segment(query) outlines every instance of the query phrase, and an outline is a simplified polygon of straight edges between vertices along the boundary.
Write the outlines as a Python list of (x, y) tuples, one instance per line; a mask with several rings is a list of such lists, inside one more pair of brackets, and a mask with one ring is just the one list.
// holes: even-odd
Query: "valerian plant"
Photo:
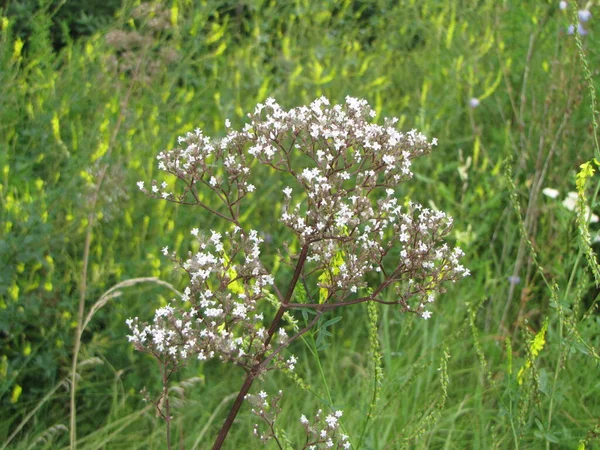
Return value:
[[(398, 119), (385, 119), (383, 126), (370, 122), (376, 115), (366, 101), (347, 97), (344, 105), (332, 106), (323, 96), (311, 104), (286, 111), (272, 99), (257, 105), (247, 124), (238, 132), (227, 119), (224, 138), (212, 139), (198, 129), (179, 138), (179, 147), (158, 154), (158, 168), (178, 178), (178, 191), (170, 191), (166, 182), (138, 183), (140, 189), (151, 196), (204, 209), (224, 221), (222, 230), (190, 230), (200, 249), (181, 260), (167, 248), (163, 249), (189, 276), (189, 282), (180, 299), (156, 310), (152, 323), (141, 323), (138, 318), (127, 320), (132, 334), (128, 337), (138, 350), (153, 354), (163, 367), (164, 397), (156, 404), (166, 421), (170, 419), (166, 384), (173, 372), (191, 358), (202, 361), (217, 358), (245, 369), (245, 380), (212, 447), (220, 449), (245, 399), (253, 406), (253, 412), (267, 424), (268, 432), (259, 435), (264, 439), (277, 438), (273, 424), (281, 393), (270, 406), (266, 393), (248, 394), (255, 380), (273, 368), (293, 371), (298, 359), (289, 352), (288, 346), (315, 326), (325, 311), (370, 301), (397, 307), (426, 319), (431, 316), (430, 305), (445, 285), (470, 274), (458, 260), (464, 255), (460, 248), (451, 248), (442, 240), (451, 231), (452, 219), (443, 212), (425, 208), (416, 203), (400, 201), (395, 195), (395, 188), (412, 177), (411, 160), (429, 152), (437, 144), (415, 130), (403, 134), (395, 128)], [(281, 264), (276, 272), (261, 260), (261, 245), (267, 229), (248, 229), (243, 213), (255, 200), (266, 174), (280, 172), (276, 179), (288, 179), (278, 190), (282, 206), (270, 225), (278, 220), (289, 235), (279, 255)], [(301, 417), (307, 436), (305, 448), (350, 448), (349, 438), (338, 429), (341, 410), (327, 415), (319, 411), (313, 424)], [(309, 309), (312, 313), (302, 329), (294, 316)], [(313, 292), (316, 296), (293, 294), (299, 282), (304, 293)]]

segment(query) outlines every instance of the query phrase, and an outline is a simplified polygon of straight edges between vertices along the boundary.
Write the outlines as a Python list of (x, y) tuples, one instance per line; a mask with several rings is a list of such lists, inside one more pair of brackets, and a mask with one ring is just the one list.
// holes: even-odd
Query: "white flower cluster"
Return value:
[[(302, 449), (314, 450), (321, 449), (350, 449), (351, 445), (348, 436), (340, 431), (340, 423), (339, 421), (343, 414), (342, 410), (338, 410), (328, 415), (324, 416), (322, 410), (319, 410), (316, 415), (312, 423), (307, 419), (305, 415), (301, 415), (300, 422), (306, 431), (306, 438)], [(280, 403), (283, 394), (281, 390), (271, 398), (265, 391), (261, 391), (257, 394), (250, 394), (246, 395), (245, 399), (250, 405), (252, 414), (260, 418), (262, 422), (266, 425), (266, 430), (260, 431), (260, 426), (257, 422), (253, 428), (253, 434), (264, 443), (276, 437), (276, 430), (275, 423), (278, 415), (281, 410)]]
[(312, 422), (303, 414), (300, 418), (300, 422), (304, 428), (307, 436), (306, 443), (303, 448), (308, 450), (327, 449), (350, 449), (351, 445), (348, 436), (340, 431), (340, 425), (339, 420), (343, 414), (342, 410), (338, 410), (328, 415), (324, 416), (322, 410), (319, 410)]
[[(592, 15), (588, 8), (578, 10), (577, 18), (578, 16), (577, 30), (580, 35), (584, 36), (588, 34), (588, 32), (584, 24), (590, 21)], [(559, 9), (563, 11), (567, 11), (568, 7), (568, 2), (563, 0), (559, 2)], [(575, 33), (575, 28), (573, 24), (572, 24), (567, 27), (567, 33), (571, 35)]]
[[(577, 204), (578, 196), (577, 192), (568, 192), (562, 202), (563, 206), (570, 211), (575, 211)], [(560, 192), (556, 189), (547, 187), (543, 189), (542, 193), (548, 197), (555, 199), (560, 196)], [(589, 217), (590, 223), (596, 223), (600, 222), (600, 219), (598, 215), (594, 213), (589, 214), (591, 213), (589, 206), (585, 205), (585, 217)]]
[[(159, 154), (159, 167), (184, 181), (185, 188), (179, 196), (165, 190), (166, 185), (153, 181), (153, 195), (175, 201), (200, 204), (198, 189), (213, 190), (228, 212), (220, 215), (239, 226), (237, 214), (245, 196), (257, 189), (249, 180), (258, 163), (290, 176), (291, 186), (283, 188), (281, 222), (293, 232), (300, 244), (309, 246), (307, 269), (321, 289), (327, 289), (327, 298), (331, 303), (344, 301), (348, 296), (360, 296), (366, 286), (365, 273), (375, 270), (386, 276), (385, 287), (395, 284), (399, 296), (397, 304), (428, 319), (430, 314), (425, 307), (446, 281), (453, 281), (470, 273), (458, 261), (462, 254), (461, 249), (451, 249), (440, 241), (449, 233), (453, 221), (442, 212), (425, 209), (417, 204), (401, 201), (394, 195), (397, 184), (412, 177), (411, 160), (428, 152), (437, 143), (414, 130), (403, 134), (395, 128), (397, 118), (385, 119), (384, 126), (370, 123), (375, 114), (366, 101), (348, 97), (344, 105), (331, 105), (323, 96), (311, 104), (286, 111), (272, 99), (258, 105), (241, 132), (226, 126), (227, 134), (223, 139), (210, 139), (199, 128), (179, 139), (180, 147)], [(229, 298), (207, 299), (208, 292), (198, 293), (203, 304), (225, 305)], [(204, 254), (189, 264), (200, 269), (191, 271), (192, 283), (201, 274)], [(231, 312), (213, 305), (204, 313), (221, 315)], [(255, 293), (259, 295), (261, 286), (256, 284)], [(378, 287), (369, 286), (378, 294)]]
[(250, 394), (246, 395), (245, 399), (252, 407), (251, 412), (262, 420), (267, 425), (267, 430), (262, 433), (259, 430), (259, 425), (257, 422), (253, 428), (253, 432), (254, 436), (260, 439), (264, 444), (275, 437), (275, 424), (277, 416), (281, 410), (279, 403), (282, 397), (282, 391), (280, 390), (277, 395), (270, 397), (265, 391), (261, 391), (257, 394)]
[[(258, 105), (241, 131), (233, 129), (228, 120), (224, 138), (212, 139), (198, 129), (179, 138), (179, 147), (158, 154), (158, 168), (178, 178), (179, 192), (169, 183), (153, 180), (149, 190), (141, 180), (137, 186), (150, 196), (201, 208), (223, 220), (230, 231), (190, 232), (198, 240), (199, 250), (178, 264), (188, 273), (190, 281), (180, 300), (156, 310), (153, 323), (141, 323), (137, 318), (128, 320), (131, 343), (174, 367), (192, 356), (201, 360), (215, 357), (245, 367), (250, 382), (272, 367), (294, 370), (298, 361), (294, 355), (283, 356), (283, 349), (311, 328), (327, 309), (369, 301), (394, 305), (427, 319), (432, 315), (428, 307), (445, 285), (470, 274), (460, 263), (463, 252), (442, 242), (451, 230), (452, 219), (444, 213), (426, 208), (396, 195), (397, 185), (412, 178), (411, 161), (429, 152), (436, 143), (415, 130), (404, 133), (396, 130), (397, 118), (385, 119), (382, 125), (371, 123), (376, 114), (365, 101), (346, 96), (345, 104), (332, 106), (324, 96), (307, 106), (285, 110), (272, 99)], [(261, 264), (261, 233), (244, 227), (255, 196), (273, 192), (266, 176), (275, 173), (283, 180), (281, 202), (275, 202), (272, 220), (264, 223), (290, 232), (281, 254), (281, 279), (290, 283), (280, 291), (273, 275)], [(339, 432), (340, 412), (324, 417), (320, 411), (312, 425), (304, 416), (302, 420), (309, 437), (307, 448), (351, 448), (348, 438)], [(266, 393), (246, 397), (271, 429), (262, 438), (274, 437), (274, 412), (280, 395), (269, 402)], [(294, 309), (313, 308), (316, 312), (314, 322), (288, 336), (283, 322), (295, 324)], [(294, 304), (294, 291), (298, 283), (319, 288), (319, 303), (308, 300)], [(272, 306), (278, 308), (271, 323), (264, 327), (263, 311)], [(394, 286), (396, 295), (391, 301), (383, 293)], [(240, 392), (246, 395), (252, 383), (246, 383)], [(366, 282), (366, 275), (372, 271), (379, 275)], [(274, 236), (273, 230), (261, 230), (262, 235)], [(162, 253), (175, 259), (166, 246)], [(240, 411), (238, 402), (231, 411)]]
[[(289, 173), (291, 158), (295, 152), (308, 156), (316, 166), (294, 173), (295, 178), (306, 188), (311, 199), (340, 187), (341, 182), (350, 180), (353, 175), (357, 184), (364, 184), (371, 187), (386, 186), (392, 187), (412, 176), (410, 169), (412, 159), (429, 151), (436, 141), (428, 142), (425, 136), (415, 130), (403, 134), (394, 128), (397, 119), (386, 120), (385, 126), (369, 123), (367, 119), (373, 117), (375, 113), (364, 100), (347, 97), (345, 106), (336, 105), (330, 109), (328, 99), (321, 97), (309, 105), (285, 111), (271, 97), (263, 104), (258, 104), (253, 114), (249, 115), (251, 121), (240, 132), (227, 127), (229, 133), (222, 139), (211, 139), (198, 129), (179, 138), (180, 148), (162, 152), (157, 156), (159, 169), (166, 171), (190, 182), (188, 189), (179, 197), (166, 190), (167, 184), (152, 183), (151, 194), (161, 198), (182, 201), (195, 183), (200, 183), (212, 189), (230, 195), (234, 193), (240, 198), (257, 188), (248, 182), (250, 171), (250, 159), (258, 159), (261, 163)], [(143, 191), (150, 194), (142, 181), (137, 186)]]
[[(257, 300), (263, 298), (263, 290), (268, 290), (274, 283), (274, 278), (266, 272), (259, 260), (261, 239), (256, 230), (252, 230), (245, 236), (232, 237), (240, 232), (225, 233), (227, 240), (233, 246), (226, 249), (221, 233), (211, 230), (210, 236), (203, 237), (195, 228), (192, 233), (199, 241), (200, 250), (181, 263), (181, 267), (188, 273), (190, 280), (177, 307), (170, 304), (156, 310), (152, 324), (141, 324), (137, 318), (126, 321), (132, 332), (128, 338), (138, 349), (157, 355), (167, 355), (175, 362), (188, 359), (193, 356), (202, 361), (217, 356), (222, 360), (232, 361), (242, 366), (251, 367), (256, 354), (267, 350), (264, 345), (266, 331), (262, 323), (263, 314), (256, 311)], [(290, 369), (294, 368), (296, 358), (292, 355), (285, 363)], [(285, 331), (281, 327), (280, 334), (286, 338)]]

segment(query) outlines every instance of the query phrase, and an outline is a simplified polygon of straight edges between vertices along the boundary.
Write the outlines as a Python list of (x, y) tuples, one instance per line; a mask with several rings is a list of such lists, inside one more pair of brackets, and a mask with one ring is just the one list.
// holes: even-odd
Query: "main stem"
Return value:
[(250, 389), (254, 380), (262, 371), (262, 364), (265, 358), (265, 353), (271, 341), (274, 334), (277, 330), (293, 294), (296, 285), (299, 279), (308, 254), (309, 246), (307, 242), (303, 247), (299, 256), (295, 271), (286, 294), (269, 328), (264, 345), (264, 351), (257, 355), (256, 363), (248, 373), (245, 380), (219, 433), (211, 450), (220, 450), (242, 405), (244, 400)]
[(167, 446), (167, 450), (171, 450), (171, 419), (170, 410), (169, 393), (168, 384), (169, 378), (166, 360), (163, 364), (163, 388), (164, 410), (164, 415), (166, 422), (166, 430)]
[[(83, 324), (85, 305), (85, 300), (87, 289), (87, 276), (92, 233), (94, 222), (94, 216), (91, 212), (88, 216), (88, 223), (86, 233), (84, 248), (82, 275), (81, 274), (77, 321), (77, 325), (74, 348), (72, 357), (71, 376), (70, 403), (70, 449), (75, 450), (77, 445), (76, 438), (76, 401), (77, 379), (77, 370), (78, 354), (80, 350), (82, 331), (83, 333)], [(94, 195), (93, 204), (95, 208), (96, 196)]]

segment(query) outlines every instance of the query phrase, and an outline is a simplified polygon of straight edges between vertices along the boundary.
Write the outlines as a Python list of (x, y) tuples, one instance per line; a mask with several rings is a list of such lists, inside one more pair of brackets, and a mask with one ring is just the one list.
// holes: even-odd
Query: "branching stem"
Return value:
[(247, 374), (245, 380), (219, 433), (212, 448), (214, 450), (220, 450), (229, 432), (246, 396), (248, 393), (255, 379), (264, 370), (265, 354), (274, 334), (279, 328), (284, 314), (290, 301), (297, 283), (299, 279), (307, 257), (310, 243), (306, 243), (303, 247), (297, 261), (296, 267), (286, 295), (273, 320), (267, 334), (264, 345), (264, 350), (257, 356), (255, 364)]

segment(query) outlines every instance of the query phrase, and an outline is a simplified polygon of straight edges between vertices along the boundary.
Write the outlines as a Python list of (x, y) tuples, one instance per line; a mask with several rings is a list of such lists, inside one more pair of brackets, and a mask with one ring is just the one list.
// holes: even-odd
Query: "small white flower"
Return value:
[(515, 285), (521, 282), (521, 281), (520, 277), (510, 275), (508, 278), (509, 283)]
[(193, 228), (191, 231), (191, 233), (192, 235), (197, 237), (199, 233), (199, 229), (197, 228)]
[(283, 190), (283, 191), (285, 195), (285, 196), (289, 198), (290, 197), (292, 192), (292, 188), (288, 186)]
[(577, 198), (577, 193), (575, 192), (570, 192), (566, 195), (568, 196), (563, 200), (562, 205), (566, 208), (571, 211), (574, 211), (576, 206)]
[(431, 317), (432, 313), (429, 311), (424, 311), (421, 315), (423, 319), (427, 320), (428, 319)]
[(229, 119), (226, 119), (225, 122), (225, 126), (226, 128), (230, 128), (231, 127), (231, 123)]
[(248, 184), (246, 187), (247, 191), (250, 192), (254, 192), (255, 188), (256, 187), (252, 184)]
[(545, 195), (553, 199), (557, 198), (560, 194), (561, 193), (557, 190), (552, 188), (544, 188), (542, 192)]
[[(578, 33), (582, 36), (584, 36), (588, 34), (587, 30), (583, 27), (581, 23), (578, 23), (577, 27)], [(567, 29), (567, 33), (570, 35), (573, 35), (575, 31), (575, 29), (573, 25), (569, 25)]]
[(480, 104), (480, 100), (477, 98), (474, 97), (469, 100), (469, 106), (474, 109), (475, 108), (477, 108)]
[(297, 359), (293, 354), (286, 362), (288, 366), (289, 370), (294, 371), (295, 367), (296, 362), (297, 364)]
[(580, 21), (584, 23), (589, 21), (591, 17), (592, 16), (590, 11), (586, 9), (584, 9), (578, 11), (578, 17)]
[(143, 191), (144, 189), (144, 181), (138, 181), (137, 184), (138, 188)]
[(170, 247), (166, 246), (162, 248), (162, 252), (164, 256), (165, 254), (165, 256), (169, 254), (168, 253), (169, 248)]
[(300, 422), (303, 424), (308, 424), (309, 421), (308, 420), (305, 415), (302, 415), (300, 419)]
[(333, 415), (328, 415), (325, 420), (330, 428), (332, 429), (336, 428), (338, 423), (337, 418)]
[(384, 155), (382, 159), (382, 160), (386, 165), (390, 166), (395, 164), (395, 159), (393, 156), (389, 155)]
[(566, 10), (567, 8), (567, 2), (563, 0), (559, 2), (559, 9), (562, 10)]

